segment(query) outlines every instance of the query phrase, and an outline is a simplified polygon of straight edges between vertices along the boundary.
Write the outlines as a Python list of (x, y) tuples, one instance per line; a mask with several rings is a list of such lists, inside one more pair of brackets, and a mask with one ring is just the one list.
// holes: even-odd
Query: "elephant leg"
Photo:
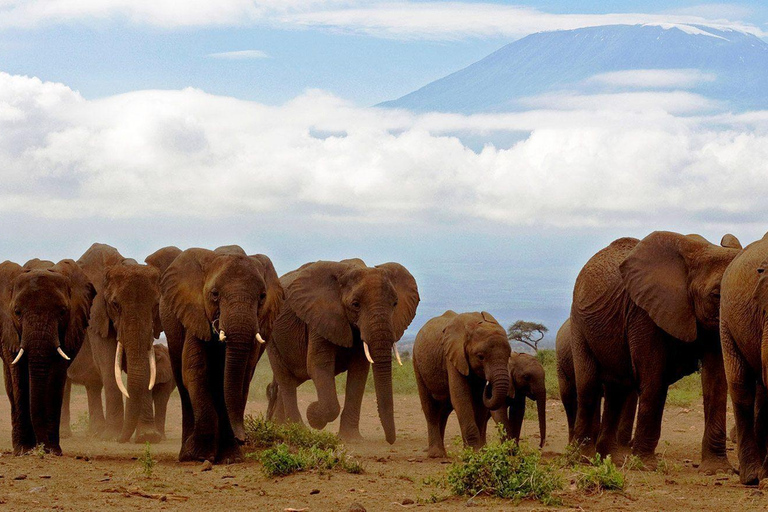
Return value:
[(194, 415), (189, 394), (183, 382), (182, 367), (182, 358), (185, 339), (186, 335), (182, 326), (175, 317), (173, 313), (165, 303), (165, 299), (161, 299), (160, 306), (160, 311), (163, 328), (166, 335), (172, 372), (179, 394), (182, 412), (182, 427), (180, 457), (186, 453), (184, 447), (186, 441), (192, 433), (194, 425)]
[(501, 440), (504, 441), (511, 439), (511, 435), (510, 434), (512, 430), (511, 423), (509, 418), (510, 410), (510, 406), (506, 406), (499, 409), (491, 412), (491, 416), (492, 416), (496, 425), (502, 424), (504, 430), (504, 434)]
[(29, 373), (26, 365), (21, 364), (13, 367), (4, 364), (4, 377), (7, 395), (11, 403), (12, 435), (13, 455), (21, 455), (34, 448), (37, 443), (32, 425), (29, 402)]
[(309, 373), (316, 387), (318, 400), (309, 404), (306, 413), (310, 426), (316, 429), (322, 429), (330, 422), (337, 418), (341, 409), (337, 394), (335, 379), (335, 372), (337, 347), (329, 341), (323, 339), (313, 332), (310, 337), (308, 356), (308, 367)]
[(278, 384), (276, 380), (273, 375), (273, 379), (271, 383), (267, 385), (266, 392), (266, 396), (268, 401), (266, 419), (271, 421), (275, 419), (276, 409), (278, 402)]
[(526, 406), (526, 396), (522, 393), (517, 393), (511, 404), (509, 413), (510, 419), (509, 421), (510, 427), (509, 437), (517, 442), (519, 442)]
[(46, 439), (42, 441), (46, 452), (56, 455), (62, 455), (60, 443), (60, 429), (61, 411), (63, 399), (67, 378), (67, 365), (65, 361), (58, 362), (51, 365), (50, 372), (48, 378), (48, 387), (46, 399), (46, 412), (48, 419), (46, 430)]
[(107, 440), (113, 440), (118, 439), (123, 427), (124, 412), (123, 401), (123, 396), (116, 382), (114, 372), (114, 363), (116, 351), (116, 341), (112, 339), (96, 339), (94, 334), (89, 330), (88, 336), (92, 337), (91, 348), (100, 373), (104, 389), (106, 410), (105, 415), (105, 426), (98, 437)]
[(154, 414), (154, 418), (155, 428), (160, 435), (162, 440), (166, 440), (165, 428), (168, 402), (174, 386), (172, 382), (166, 382), (155, 386), (153, 390)]
[(474, 414), (475, 412), (475, 423), (477, 424), (480, 434), (481, 444), (483, 445), (487, 444), (487, 425), (490, 418), (490, 411), (486, 407), (483, 406), (479, 407), (475, 407)]
[(207, 349), (202, 341), (188, 335), (182, 351), (183, 384), (189, 394), (189, 399), (193, 415), (193, 424), (192, 431), (184, 441), (179, 457), (180, 461), (208, 460), (214, 463), (218, 447), (218, 420), (217, 409), (211, 392)]
[(604, 456), (611, 455), (614, 460), (619, 460), (623, 454), (619, 453), (618, 446), (618, 431), (622, 413), (627, 400), (628, 391), (615, 383), (604, 386), (604, 403), (600, 429), (597, 444), (597, 452)]
[(475, 403), (479, 401), (480, 406), (482, 406), (482, 387), (479, 391), (472, 389), (467, 378), (461, 375), (452, 365), (448, 364), (448, 377), (450, 397), (451, 403), (456, 412), (460, 427), (464, 444), (465, 445), (477, 450), (483, 446), (481, 434), (475, 419)]
[(627, 396), (622, 410), (618, 428), (617, 438), (618, 444), (620, 449), (628, 451), (631, 447), (634, 424), (638, 400), (637, 391), (631, 390)]
[(578, 404), (574, 429), (573, 442), (580, 446), (580, 450), (583, 456), (591, 457), (595, 450), (596, 437), (595, 433), (599, 431), (599, 426), (595, 424), (595, 418), (599, 418), (602, 386), (598, 376), (598, 365), (596, 359), (587, 346), (586, 340), (574, 322), (572, 326), (572, 347), (576, 380), (577, 400)]
[(758, 378), (751, 369), (746, 360), (738, 350), (726, 326), (721, 326), (721, 339), (724, 364), (728, 377), (728, 389), (731, 397), (737, 432), (738, 443), (737, 447), (739, 464), (739, 477), (742, 484), (755, 485), (759, 482), (761, 463), (759, 456), (760, 452), (755, 430), (756, 382)]
[(443, 404), (433, 398), (423, 381), (419, 373), (416, 372), (417, 387), (423, 412), (426, 420), (427, 426), (428, 441), (427, 456), (431, 458), (439, 458), (446, 457), (446, 453), (444, 445), (444, 430), (441, 431), (442, 410)]
[(63, 394), (63, 399), (62, 403), (60, 424), (61, 426), (60, 437), (64, 438), (68, 438), (72, 436), (71, 423), (70, 403), (71, 395), (71, 389), (72, 383), (71, 379), (67, 378), (66, 381)]
[(768, 433), (768, 405), (766, 402), (766, 388), (760, 380), (756, 384), (755, 411), (755, 421), (754, 428), (758, 449), (758, 455), (763, 464), (759, 476), (761, 480), (768, 477), (768, 451), (766, 448), (766, 436)]
[(559, 378), (559, 386), (561, 399), (566, 415), (568, 427), (568, 443), (572, 442), (574, 434), (574, 428), (576, 419), (577, 405), (577, 397), (575, 383), (571, 382), (564, 378)]
[(278, 402), (276, 411), (278, 423), (282, 415), (282, 422), (290, 422), (304, 424), (298, 406), (297, 391), (297, 387), (294, 383), (286, 384), (280, 383), (278, 390)]
[(734, 471), (726, 456), (726, 424), (727, 390), (728, 385), (725, 373), (721, 344), (713, 343), (711, 348), (705, 351), (702, 357), (701, 379), (702, 383), (705, 420), (705, 427), (702, 442), (702, 461), (698, 471), (708, 474), (714, 474), (721, 471), (730, 472)]
[(90, 435), (97, 435), (105, 426), (105, 420), (102, 401), (102, 386), (100, 383), (97, 385), (88, 385), (86, 388), (88, 403), (89, 424), (88, 431)]
[(345, 441), (363, 440), (359, 430), (359, 424), (362, 402), (369, 371), (369, 364), (365, 358), (363, 351), (357, 350), (354, 354), (350, 362), (347, 374), (344, 408), (341, 414), (339, 436)]

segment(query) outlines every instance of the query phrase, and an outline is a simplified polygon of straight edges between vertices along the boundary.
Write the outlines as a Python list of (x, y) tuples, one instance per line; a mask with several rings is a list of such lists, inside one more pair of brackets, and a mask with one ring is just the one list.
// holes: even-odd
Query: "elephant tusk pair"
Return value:
[(121, 370), (122, 363), (123, 349), (122, 343), (118, 341), (114, 364), (114, 376), (118, 387), (122, 393), (126, 398), (130, 398), (129, 394), (123, 383), (122, 379)]
[(363, 342), (365, 355), (367, 359), (370, 364), (374, 364), (374, 362), (372, 358), (370, 353), (368, 344), (365, 342)]
[(60, 356), (67, 361), (70, 361), (71, 359), (62, 349), (61, 347), (57, 347), (57, 351)]
[(395, 357), (399, 365), (402, 366), (403, 364), (401, 358), (397, 349), (397, 346), (395, 342), (392, 347)]
[(11, 363), (11, 365), (16, 365), (20, 360), (25, 352), (23, 348), (21, 348), (18, 353), (17, 355)]
[(149, 352), (150, 377), (148, 388), (151, 391), (155, 385), (157, 369), (155, 352), (153, 347), (150, 347)]
[(265, 344), (266, 342), (263, 338), (260, 333), (257, 333), (256, 336), (256, 340), (261, 344)]

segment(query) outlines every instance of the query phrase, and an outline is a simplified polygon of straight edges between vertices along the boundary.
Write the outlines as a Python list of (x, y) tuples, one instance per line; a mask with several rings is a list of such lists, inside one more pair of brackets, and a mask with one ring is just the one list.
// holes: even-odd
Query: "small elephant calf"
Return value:
[(442, 315), (427, 322), (418, 333), (413, 350), (413, 362), (422, 406), (428, 425), (428, 457), (445, 457), (444, 434), (447, 420), (452, 410), (456, 409), (464, 444), (475, 449), (482, 447), (486, 440), (486, 427), (490, 412), (505, 405), (510, 386), (508, 363), (511, 351), (505, 331), (488, 312), (457, 313), (449, 310)]
[(522, 424), (525, 412), (527, 398), (536, 401), (538, 416), (540, 436), (540, 448), (544, 445), (546, 438), (546, 404), (547, 398), (545, 382), (545, 370), (537, 358), (529, 354), (512, 352), (509, 362), (509, 368), (511, 384), (506, 404), (507, 406), (490, 412), (495, 422), (503, 424), (508, 438), (519, 442)]

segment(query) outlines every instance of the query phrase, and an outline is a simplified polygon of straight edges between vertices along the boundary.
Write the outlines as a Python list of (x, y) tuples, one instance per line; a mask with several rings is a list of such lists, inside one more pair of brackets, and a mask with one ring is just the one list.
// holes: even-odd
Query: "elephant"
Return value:
[[(394, 443), (396, 438), (392, 381), (392, 354), (399, 358), (395, 345), (413, 319), (420, 299), (416, 281), (405, 267), (397, 263), (385, 263), (371, 268), (359, 259), (338, 261), (321, 261), (309, 263), (281, 277), (281, 282), (286, 291), (286, 299), (267, 350), (274, 376), (272, 395), (277, 402), (269, 407), (276, 421), (302, 422), (297, 402), (297, 387), (311, 378), (317, 390), (317, 399), (308, 406), (306, 415), (311, 428), (322, 429), (341, 414), (339, 435), (347, 441), (362, 439), (359, 430), (359, 418), (369, 367), (373, 365), (373, 373), (378, 412), (387, 442)], [(347, 370), (346, 393), (343, 413), (337, 396), (335, 376)]]
[(733, 260), (724, 273), (721, 286), (720, 332), (726, 376), (733, 406), (738, 444), (739, 475), (741, 483), (754, 486), (768, 475), (768, 460), (766, 456), (766, 437), (768, 433), (768, 408), (766, 404), (766, 384), (768, 380), (768, 299), (768, 233), (763, 238), (749, 245)]
[(519, 442), (526, 406), (526, 399), (536, 400), (540, 437), (540, 447), (544, 446), (546, 439), (546, 410), (547, 394), (544, 368), (537, 358), (529, 354), (513, 352), (509, 359), (510, 386), (505, 407), (491, 411), (491, 415), (496, 423), (501, 423), (504, 427), (507, 438)]
[[(160, 287), (160, 270), (152, 265), (140, 265), (134, 260), (124, 258), (113, 246), (95, 243), (83, 254), (78, 263), (94, 285), (97, 293), (93, 303), (85, 348), (74, 361), (68, 373), (72, 382), (86, 386), (89, 405), (89, 428), (103, 439), (116, 439), (121, 442), (128, 442), (134, 434), (136, 443), (159, 442), (164, 434), (156, 428), (153, 389), (157, 382), (158, 363), (153, 345), (162, 331), (159, 313)], [(69, 425), (68, 395), (63, 411), (65, 425)], [(105, 390), (106, 419), (102, 410), (101, 387)], [(124, 369), (128, 373), (127, 388), (123, 383), (121, 374)], [(178, 255), (181, 251), (176, 248), (168, 248), (167, 253)], [(162, 395), (167, 391), (162, 388), (157, 394)]]
[(162, 271), (160, 309), (162, 323), (167, 339), (172, 368), (182, 403), (182, 444), (179, 454), (179, 461), (206, 460), (213, 462), (234, 462), (242, 460), (241, 446), (245, 441), (244, 414), (250, 382), (283, 301), (284, 293), (270, 258), (261, 254), (249, 256), (239, 246), (227, 246), (213, 250), (194, 248), (183, 251)]
[(503, 408), (511, 391), (509, 364), (511, 350), (505, 329), (488, 312), (457, 313), (448, 309), (443, 315), (429, 320), (418, 332), (413, 349), (413, 361), (418, 390), (428, 429), (428, 457), (445, 457), (444, 434), (447, 420), (452, 410), (456, 410), (464, 445), (477, 450), (485, 445), (487, 424), (491, 410)]
[[(656, 465), (655, 451), (660, 435), (662, 417), (669, 385), (700, 368), (704, 393), (705, 430), (702, 442), (702, 460), (699, 471), (710, 474), (721, 470), (732, 471), (726, 455), (725, 419), (727, 391), (719, 334), (720, 281), (726, 268), (741, 250), (738, 239), (727, 234), (719, 247), (700, 236), (657, 231), (640, 240), (633, 238), (618, 239), (592, 257), (580, 272), (575, 283), (571, 313), (571, 345), (576, 381), (578, 406), (574, 431), (574, 442), (580, 444), (582, 453), (590, 457), (595, 450), (604, 455), (617, 454), (617, 428), (627, 397), (633, 390), (638, 392), (637, 424), (631, 450), (649, 469)], [(596, 430), (595, 416), (604, 392), (604, 405), (597, 443), (591, 437)]]
[(0, 355), (3, 361), (6, 391), (11, 407), (13, 453), (20, 456), (41, 444), (47, 453), (61, 455), (60, 436), (60, 416), (67, 369), (72, 358), (76, 357), (86, 335), (88, 320), (95, 289), (85, 274), (73, 260), (66, 259), (55, 264), (34, 259), (23, 267), (8, 260), (0, 265)]
[[(568, 439), (569, 443), (573, 441), (574, 430), (577, 408), (577, 396), (574, 366), (571, 345), (571, 321), (569, 317), (558, 330), (556, 337), (556, 364), (560, 395), (566, 414), (568, 426)], [(623, 408), (617, 434), (617, 442), (620, 451), (628, 451), (631, 447), (631, 440), (637, 406), (637, 393), (631, 390)], [(590, 434), (590, 439), (598, 439), (600, 423), (600, 404), (594, 410), (593, 426), (595, 430)]]

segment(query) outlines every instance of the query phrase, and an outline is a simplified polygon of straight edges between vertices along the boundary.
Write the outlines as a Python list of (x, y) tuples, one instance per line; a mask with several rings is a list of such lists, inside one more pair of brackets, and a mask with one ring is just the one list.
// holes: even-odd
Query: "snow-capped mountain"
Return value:
[[(379, 106), (403, 108), (418, 111), (471, 112), (518, 110), (525, 106), (524, 98), (564, 91), (583, 93), (612, 92), (630, 90), (686, 90), (720, 102), (729, 110), (768, 109), (768, 43), (754, 35), (732, 30), (690, 25), (656, 24), (652, 25), (613, 25), (533, 34), (507, 45), (476, 63), (436, 81), (398, 99), (386, 102)], [(631, 70), (645, 70), (635, 74)]]

